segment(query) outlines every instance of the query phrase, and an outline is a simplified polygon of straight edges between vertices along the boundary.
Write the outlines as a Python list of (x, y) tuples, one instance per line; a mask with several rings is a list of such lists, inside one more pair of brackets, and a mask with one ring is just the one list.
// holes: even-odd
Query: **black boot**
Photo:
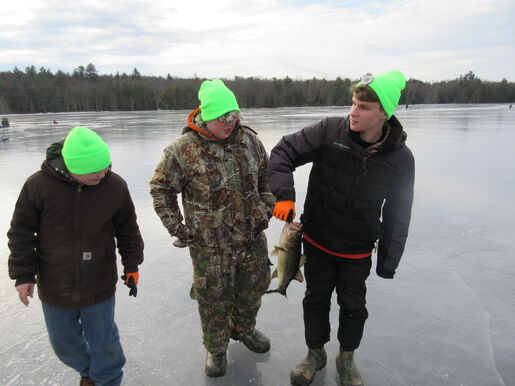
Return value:
[(88, 376), (81, 376), (80, 385), (81, 386), (95, 386), (95, 382)]
[(324, 348), (322, 347), (317, 349), (309, 349), (307, 357), (297, 364), (297, 366), (292, 370), (290, 375), (291, 385), (296, 386), (306, 386), (312, 383), (316, 372), (320, 370), (326, 366), (327, 356)]
[(205, 374), (210, 377), (219, 377), (224, 376), (226, 372), (227, 363), (226, 352), (220, 353), (210, 353), (208, 350), (205, 365)]
[(340, 352), (336, 358), (336, 364), (340, 379), (341, 386), (364, 386), (364, 382), (354, 360), (354, 351), (346, 351), (340, 350)]
[(264, 353), (270, 350), (270, 340), (262, 333), (259, 330), (255, 329), (250, 333), (239, 337), (232, 337), (236, 340), (239, 340), (250, 350), (257, 353)]

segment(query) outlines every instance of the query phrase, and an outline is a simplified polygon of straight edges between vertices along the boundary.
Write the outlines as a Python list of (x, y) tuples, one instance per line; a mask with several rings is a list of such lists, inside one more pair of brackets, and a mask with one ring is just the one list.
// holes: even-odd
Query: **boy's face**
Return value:
[(93, 173), (86, 174), (80, 175), (70, 173), (73, 179), (82, 184), (85, 185), (91, 186), (98, 185), (108, 172), (109, 168), (107, 168), (100, 171)]
[(362, 101), (353, 96), (352, 101), (352, 106), (350, 112), (350, 128), (352, 131), (359, 132), (381, 133), (384, 123), (387, 119), (387, 115), (382, 109), (379, 102), (370, 102)]
[(233, 120), (228, 122), (224, 122), (217, 119), (205, 122), (207, 129), (212, 135), (221, 140), (227, 139), (231, 134), (235, 127), (237, 120)]

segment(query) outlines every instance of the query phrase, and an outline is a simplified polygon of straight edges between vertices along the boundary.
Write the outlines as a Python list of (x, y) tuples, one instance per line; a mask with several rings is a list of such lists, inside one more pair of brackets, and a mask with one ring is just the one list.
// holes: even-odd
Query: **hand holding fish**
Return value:
[(288, 222), (292, 222), (296, 215), (295, 210), (295, 201), (278, 201), (275, 206), (273, 212), (273, 216), (280, 220)]

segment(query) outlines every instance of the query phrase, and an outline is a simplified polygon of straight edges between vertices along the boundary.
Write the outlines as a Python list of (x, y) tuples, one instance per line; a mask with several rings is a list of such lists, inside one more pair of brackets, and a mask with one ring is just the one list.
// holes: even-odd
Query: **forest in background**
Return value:
[[(0, 114), (93, 111), (120, 111), (192, 109), (198, 107), (197, 93), (203, 78), (181, 78), (168, 75), (166, 77), (144, 76), (135, 68), (131, 74), (100, 75), (93, 63), (84, 66), (79, 66), (70, 74), (59, 70), (55, 73), (44, 67), (37, 69), (33, 66), (29, 66), (23, 71), (15, 67), (13, 71), (0, 71)], [(351, 104), (350, 86), (358, 81), (339, 77), (334, 80), (312, 78), (308, 79), (241, 77), (237, 76), (232, 79), (223, 79), (227, 86), (236, 94), (240, 107), (247, 108), (301, 106), (342, 106)], [(513, 103), (515, 99), (515, 83), (504, 79), (500, 82), (484, 81), (478, 78), (473, 72), (469, 72), (455, 79), (430, 83), (415, 79), (409, 79), (399, 104), (489, 103)]]

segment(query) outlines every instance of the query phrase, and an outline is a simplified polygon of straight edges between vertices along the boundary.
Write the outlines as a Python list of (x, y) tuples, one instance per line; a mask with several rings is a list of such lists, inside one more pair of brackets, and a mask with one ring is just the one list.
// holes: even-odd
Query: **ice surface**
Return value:
[[(515, 154), (512, 150), (515, 142), (515, 112), (504, 105), (410, 105), (409, 109), (399, 108), (396, 114), (408, 133), (408, 143), (416, 158), (416, 184), (412, 223), (406, 251), (394, 280), (385, 280), (372, 273), (368, 281), (368, 308), (370, 315), (356, 359), (368, 386), (408, 385), (515, 385), (515, 258), (515, 210), (512, 202), (515, 189)], [(35, 298), (27, 309), (20, 303), (7, 273), (7, 232), (15, 201), (25, 179), (39, 168), (47, 146), (63, 137), (71, 127), (80, 123), (100, 132), (111, 148), (114, 169), (128, 181), (137, 209), (140, 227), (146, 243), (146, 260), (142, 266), (138, 298), (128, 297), (128, 290), (120, 282), (117, 294), (117, 319), (127, 360), (124, 385), (289, 385), (289, 371), (305, 354), (301, 303), (305, 284), (293, 281), (288, 289), (288, 298), (275, 294), (264, 295), (257, 327), (271, 338), (272, 350), (266, 354), (254, 354), (237, 341), (229, 345), (227, 375), (219, 379), (208, 379), (203, 374), (204, 354), (196, 303), (189, 298), (192, 270), (187, 250), (172, 248), (172, 241), (153, 211), (148, 182), (166, 144), (178, 136), (188, 111), (159, 111), (16, 115), (7, 115), (12, 126), (3, 134), (10, 139), (0, 143), (0, 210), (3, 214), (0, 224), (0, 385), (75, 385), (79, 377), (59, 362), (51, 350), (46, 333), (39, 300)], [(257, 131), (269, 152), (282, 135), (293, 132), (326, 116), (346, 114), (349, 108), (317, 108), (243, 109), (244, 121)], [(334, 359), (338, 349), (336, 334), (338, 312), (335, 306), (331, 313), (332, 340), (327, 346), (329, 366), (317, 375), (313, 385), (338, 385)], [(301, 212), (309, 167), (300, 167), (295, 176), (298, 197), (297, 212)], [(268, 233), (269, 249), (278, 241), (282, 223), (272, 219)]]

